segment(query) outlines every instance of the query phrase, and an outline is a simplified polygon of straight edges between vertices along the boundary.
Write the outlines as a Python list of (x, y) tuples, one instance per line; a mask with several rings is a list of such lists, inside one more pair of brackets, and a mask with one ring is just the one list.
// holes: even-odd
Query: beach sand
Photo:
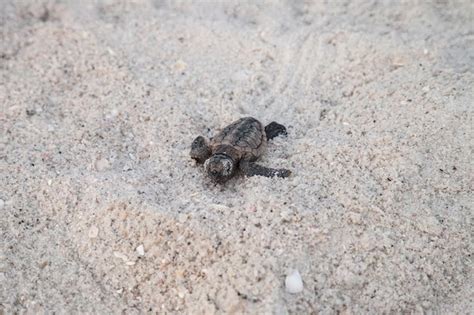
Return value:
[[(473, 313), (473, 139), (474, 59), (473, 4), (469, 1), (358, 1), (312, 1), (191, 3), (184, 1), (0, 1), (0, 314), (25, 313), (122, 313), (196, 314)], [(190, 143), (198, 135), (210, 136), (233, 120), (250, 115), (266, 124), (275, 120), (287, 126), (289, 135), (270, 142), (261, 164), (293, 170), (290, 179), (236, 177), (224, 186), (214, 186), (189, 156)], [(289, 293), (285, 287), (286, 277), (297, 272), (302, 276), (303, 292)]]

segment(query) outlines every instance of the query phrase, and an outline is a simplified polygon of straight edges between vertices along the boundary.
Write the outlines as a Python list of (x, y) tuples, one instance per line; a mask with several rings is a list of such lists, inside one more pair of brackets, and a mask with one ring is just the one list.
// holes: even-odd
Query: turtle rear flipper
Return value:
[(248, 176), (255, 176), (274, 177), (278, 177), (285, 178), (290, 176), (292, 172), (286, 169), (278, 169), (268, 168), (247, 160), (242, 160), (239, 165), (244, 174)]
[(209, 158), (211, 154), (211, 150), (209, 146), (208, 142), (204, 137), (200, 136), (198, 136), (193, 142), (191, 146), (190, 154), (191, 158), (195, 159), (198, 163), (203, 163)]
[(270, 140), (278, 136), (283, 135), (287, 135), (287, 131), (285, 126), (282, 125), (275, 122), (273, 122), (271, 123), (265, 127), (265, 131), (267, 139), (268, 140)]

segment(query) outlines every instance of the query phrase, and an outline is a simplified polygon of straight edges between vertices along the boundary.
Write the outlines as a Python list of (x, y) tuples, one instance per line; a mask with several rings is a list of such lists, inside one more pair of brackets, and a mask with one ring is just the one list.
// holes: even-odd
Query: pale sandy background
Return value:
[[(312, 1), (191, 3), (184, 1), (0, 1), (0, 313), (96, 313), (225, 314), (381, 313), (473, 313), (472, 243), (473, 239), (473, 96), (474, 41), (472, 1)], [(272, 141), (262, 164), (293, 169), (290, 179), (236, 178), (223, 187), (214, 187), (188, 156), (189, 144), (197, 134), (209, 135), (235, 119), (250, 114), (266, 123), (276, 120), (288, 126), (289, 136)], [(304, 292), (292, 295), (285, 291), (285, 275), (295, 268), (303, 275)]]

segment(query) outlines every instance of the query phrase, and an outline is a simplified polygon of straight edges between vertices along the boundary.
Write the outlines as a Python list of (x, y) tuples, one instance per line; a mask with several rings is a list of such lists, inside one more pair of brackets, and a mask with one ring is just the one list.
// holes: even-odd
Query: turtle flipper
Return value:
[(195, 159), (198, 163), (203, 163), (210, 157), (211, 153), (211, 151), (208, 142), (204, 137), (200, 136), (198, 136), (193, 142), (191, 146), (190, 154), (191, 158)]
[(275, 122), (273, 122), (271, 123), (265, 127), (265, 132), (268, 140), (270, 140), (280, 135), (287, 135), (287, 131), (285, 126), (282, 125)]
[(246, 176), (255, 176), (274, 177), (278, 177), (285, 178), (290, 176), (291, 172), (290, 170), (284, 169), (278, 169), (268, 168), (247, 160), (242, 160), (239, 166), (240, 168)]

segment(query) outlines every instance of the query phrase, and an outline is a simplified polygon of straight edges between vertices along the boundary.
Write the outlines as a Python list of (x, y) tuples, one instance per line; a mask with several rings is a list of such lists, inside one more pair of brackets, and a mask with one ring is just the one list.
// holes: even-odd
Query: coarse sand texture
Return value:
[[(238, 1), (93, 0), (0, 0), (0, 314), (341, 314), (473, 314), (473, 198), (474, 1)], [(275, 120), (287, 127), (288, 136), (271, 139), (259, 163), (292, 171), (290, 178), (236, 177), (221, 185), (215, 185), (189, 155), (191, 143), (199, 134), (210, 139), (221, 128), (242, 117), (256, 117), (264, 126)]]

